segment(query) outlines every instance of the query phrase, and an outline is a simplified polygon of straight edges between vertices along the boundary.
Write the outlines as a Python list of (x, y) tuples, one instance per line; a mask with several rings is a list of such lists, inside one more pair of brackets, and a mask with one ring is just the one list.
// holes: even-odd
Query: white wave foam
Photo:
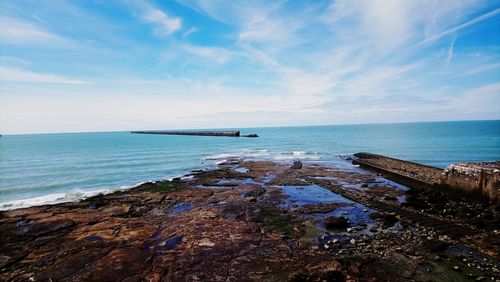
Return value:
[(0, 202), (0, 211), (37, 206), (49, 204), (56, 204), (60, 203), (76, 201), (84, 199), (101, 194), (108, 194), (117, 191), (123, 191), (135, 186), (121, 186), (115, 189), (105, 189), (89, 190), (87, 191), (78, 189), (60, 193), (55, 193), (31, 198), (25, 199), (20, 199), (2, 202)]
[(300, 151), (282, 152), (270, 152), (266, 150), (244, 149), (239, 151), (233, 152), (228, 152), (209, 156), (204, 159), (206, 160), (210, 160), (217, 164), (223, 163), (230, 159), (252, 159), (263, 160), (284, 161), (296, 159), (309, 160), (317, 160), (321, 158), (320, 154), (317, 152)]

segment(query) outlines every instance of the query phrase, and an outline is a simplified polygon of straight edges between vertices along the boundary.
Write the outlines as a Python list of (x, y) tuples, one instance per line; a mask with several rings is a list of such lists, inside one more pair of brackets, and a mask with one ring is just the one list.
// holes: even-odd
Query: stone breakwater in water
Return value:
[(439, 191), (412, 190), (385, 179), (376, 174), (353, 167), (345, 169), (312, 164), (292, 164), (231, 159), (219, 164), (216, 170), (198, 171), (172, 181), (146, 183), (127, 191), (94, 197), (78, 202), (0, 212), (0, 280), (5, 281), (170, 281), (394, 281), (451, 281), (499, 279), (500, 239), (499, 212), (496, 207), (467, 199), (451, 198)]

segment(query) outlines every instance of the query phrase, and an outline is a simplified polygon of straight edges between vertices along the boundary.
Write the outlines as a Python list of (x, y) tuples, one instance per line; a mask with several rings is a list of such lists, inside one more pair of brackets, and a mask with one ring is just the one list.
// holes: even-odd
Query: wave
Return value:
[[(144, 181), (133, 185), (129, 185), (112, 188), (95, 189), (91, 190), (83, 189), (75, 189), (65, 192), (54, 193), (30, 198), (9, 200), (0, 202), (0, 211), (7, 210), (52, 204), (77, 201), (101, 194), (107, 194), (118, 191), (123, 191), (139, 185), (148, 181)], [(202, 159), (211, 161), (216, 165), (227, 161), (231, 159), (257, 160), (286, 161), (295, 159), (308, 160), (316, 160), (321, 158), (319, 152), (305, 151), (271, 152), (266, 149), (244, 149), (234, 152), (227, 152), (208, 156)], [(155, 181), (167, 180), (171, 180), (177, 177), (184, 177), (185, 174), (179, 175), (177, 172), (175, 176), (170, 175)], [(0, 193), (8, 193), (10, 189), (5, 189), (8, 191), (0, 191)]]
[(126, 185), (118, 187), (114, 189), (103, 189), (85, 190), (77, 189), (65, 192), (55, 193), (50, 194), (46, 195), (23, 199), (19, 199), (1, 202), (0, 203), (0, 211), (31, 207), (44, 205), (51, 204), (57, 204), (61, 203), (77, 201), (101, 194), (107, 194), (118, 191), (123, 191), (144, 183), (144, 181), (135, 185)]
[(212, 155), (205, 157), (205, 161), (206, 160), (214, 161), (215, 164), (223, 163), (231, 159), (256, 160), (288, 161), (289, 160), (299, 159), (304, 160), (317, 160), (321, 159), (320, 153), (313, 151), (300, 151), (278, 152), (271, 152), (268, 150), (263, 149), (259, 150), (253, 149), (244, 149), (242, 150)]

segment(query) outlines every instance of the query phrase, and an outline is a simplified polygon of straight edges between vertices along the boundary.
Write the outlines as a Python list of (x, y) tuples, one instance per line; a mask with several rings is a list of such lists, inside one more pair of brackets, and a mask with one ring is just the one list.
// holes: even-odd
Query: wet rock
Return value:
[(379, 212), (374, 212), (372, 213), (368, 216), (372, 219), (376, 219), (374, 220), (381, 219), (384, 217), (383, 213)]
[(392, 196), (388, 195), (386, 195), (385, 197), (384, 195), (384, 200), (391, 201), (397, 201), (397, 197)]
[(346, 281), (346, 277), (341, 271), (333, 270), (332, 271), (328, 271), (324, 272), (318, 271), (317, 273), (307, 274), (302, 273), (298, 274), (296, 274), (287, 281), (294, 282), (317, 281), (339, 282), (342, 282)]
[(299, 160), (294, 160), (292, 165), (291, 168), (292, 169), (301, 169), (303, 165), (301, 161)]
[(338, 203), (322, 203), (320, 204), (310, 204), (304, 205), (300, 208), (300, 212), (305, 214), (322, 213), (328, 213), (336, 210), (340, 207), (344, 207), (349, 205)]
[(358, 226), (364, 228), (368, 226), (367, 223), (363, 222), (359, 222), (355, 224)]
[(446, 250), (448, 248), (449, 244), (440, 240), (427, 240), (427, 239), (423, 241), (423, 247), (432, 252), (442, 252)]
[(244, 197), (249, 201), (252, 202), (257, 202), (257, 198), (254, 196), (248, 196)]
[(327, 228), (336, 229), (340, 229), (347, 228), (348, 226), (348, 221), (345, 217), (341, 216), (340, 217), (332, 216), (327, 216), (329, 217), (325, 217), (325, 227)]
[(266, 189), (261, 187), (259, 187), (245, 193), (244, 196), (245, 197), (249, 197), (253, 196), (254, 197), (258, 197), (262, 195), (266, 192)]
[(260, 137), (256, 134), (249, 134), (245, 135), (240, 136), (242, 137), (255, 138)]
[[(214, 170), (197, 171), (195, 177), (171, 181), (150, 182), (129, 190), (87, 199), (79, 202), (0, 212), (0, 281), (61, 281), (283, 281), (439, 281), (460, 280), (468, 273), (481, 274), (489, 279), (498, 277), (498, 261), (475, 258), (478, 250), (486, 252), (489, 259), (499, 253), (495, 248), (499, 231), (497, 226), (500, 209), (470, 203), (466, 200), (452, 201), (434, 196), (432, 192), (422, 191), (415, 195), (424, 208), (415, 212), (411, 206), (407, 209), (382, 201), (384, 195), (400, 196), (391, 192), (395, 188), (377, 181), (372, 173), (344, 171), (319, 165), (305, 164), (299, 169), (291, 171), (288, 164), (256, 161), (232, 160)], [(287, 200), (280, 185), (305, 185), (316, 184), (357, 203), (338, 203), (304, 204), (298, 201), (293, 208), (283, 205)], [(437, 218), (447, 216), (442, 222), (474, 224), (473, 218), (485, 222), (466, 239), (456, 239), (451, 232), (444, 230), (445, 235), (408, 218), (407, 214), (424, 215), (428, 213)], [(325, 225), (346, 231), (349, 225), (347, 214), (355, 221), (349, 232), (327, 232), (317, 225), (326, 214), (332, 212), (341, 216), (326, 216)], [(226, 187), (208, 188), (199, 185), (206, 183), (212, 185), (221, 182), (241, 183), (240, 179), (252, 179), (251, 183), (240, 184), (238, 190)], [(387, 226), (400, 218), (409, 222), (408, 229), (393, 228), (377, 231), (377, 227)], [(432, 246), (436, 240), (450, 243), (438, 260), (431, 260), (443, 247)], [(465, 249), (466, 256), (452, 255), (458, 244), (470, 246), (472, 241), (475, 247)], [(350, 189), (366, 182), (376, 189)], [(362, 232), (365, 222), (371, 227), (369, 232)], [(461, 272), (452, 270), (454, 263), (461, 268)], [(243, 172), (234, 171), (239, 167), (249, 168)], [(370, 214), (377, 224), (366, 218)], [(425, 271), (432, 263), (431, 272)], [(342, 205), (342, 210), (336, 211)]]
[(396, 215), (397, 214), (391, 213), (386, 213), (374, 212), (370, 214), (370, 218), (378, 220), (380, 220), (383, 222), (383, 226), (386, 228), (394, 226), (394, 224), (398, 222), (399, 220)]

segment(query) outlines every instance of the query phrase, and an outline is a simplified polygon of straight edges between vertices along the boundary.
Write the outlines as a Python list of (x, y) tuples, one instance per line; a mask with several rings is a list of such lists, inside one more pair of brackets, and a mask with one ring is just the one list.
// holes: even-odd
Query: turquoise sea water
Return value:
[(500, 121), (468, 121), (457, 122), (319, 126), (242, 129), (242, 134), (257, 133), (259, 138), (202, 137), (196, 136), (139, 135), (122, 132), (51, 134), (21, 135), (8, 135), (0, 137), (0, 210), (74, 200), (97, 194), (130, 187), (142, 182), (179, 176), (194, 169), (204, 168), (216, 161), (232, 156), (241, 156), (251, 158), (262, 158), (287, 161), (297, 158), (317, 162), (331, 162), (339, 165), (348, 164), (335, 156), (363, 151), (377, 153), (440, 167), (459, 161), (484, 161), (500, 159)]

